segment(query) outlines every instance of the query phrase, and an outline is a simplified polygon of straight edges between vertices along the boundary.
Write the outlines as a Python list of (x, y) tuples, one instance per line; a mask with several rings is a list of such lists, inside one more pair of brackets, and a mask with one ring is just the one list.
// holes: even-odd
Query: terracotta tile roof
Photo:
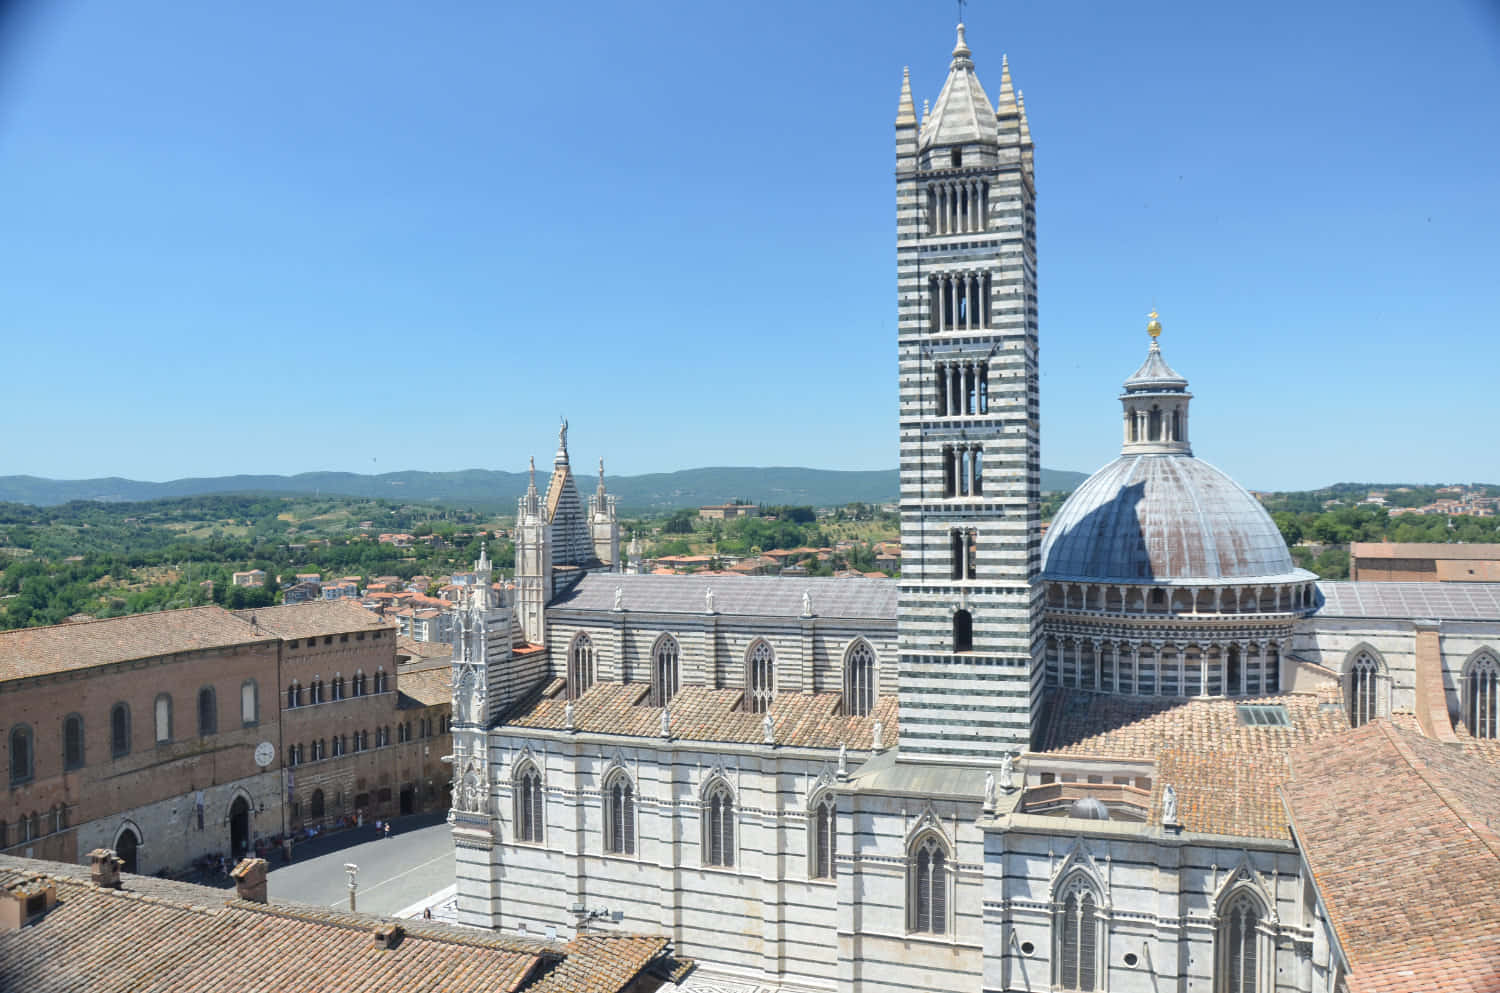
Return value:
[[(1290, 836), (1277, 788), (1289, 776), (1286, 757), (1291, 750), (1348, 730), (1347, 717), (1337, 702), (1337, 687), (1318, 694), (1288, 694), (1256, 698), (1163, 698), (1123, 697), (1070, 690), (1054, 691), (1042, 752), (1081, 757), (1148, 759), (1156, 761), (1150, 822), (1160, 824), (1161, 792), (1170, 783), (1178, 795), (1179, 819), (1186, 830), (1210, 834), (1287, 840)], [(1287, 727), (1248, 726), (1239, 719), (1239, 705), (1284, 705), (1291, 724)]]
[[(882, 721), (883, 744), (888, 748), (897, 742), (897, 697), (879, 696), (871, 716), (841, 716), (841, 693), (787, 693), (775, 696), (770, 707), (777, 745), (835, 749), (842, 743), (852, 750), (871, 749), (874, 722)], [(713, 689), (691, 686), (683, 688), (670, 702), (671, 733), (674, 739), (756, 744), (764, 741), (763, 715), (738, 709), (743, 695), (740, 689)], [(661, 708), (641, 703), (650, 690), (646, 683), (599, 682), (574, 702), (574, 728), (579, 731), (659, 738)], [(563, 730), (566, 701), (561, 679), (554, 679), (522, 701), (502, 723), (514, 727)]]
[(393, 630), (394, 626), (353, 601), (339, 599), (328, 601), (311, 601), (304, 603), (266, 608), (249, 609), (236, 612), (239, 617), (258, 625), (261, 630), (289, 639), (316, 637), (359, 631)]
[(389, 919), (288, 904), (260, 904), (228, 899), (226, 891), (124, 874), (122, 890), (101, 890), (88, 882), (89, 867), (0, 856), (0, 890), (39, 876), (57, 886), (57, 905), (18, 931), (0, 931), (0, 989), (45, 993), (56, 991), (140, 991), (208, 990), (250, 993), (314, 988), (335, 993), (389, 993), (393, 991), (545, 991), (549, 993), (618, 993), (646, 970), (670, 970), (666, 938), (640, 935), (583, 936), (566, 945), (506, 937), (434, 922), (399, 921), (405, 933), (391, 949), (377, 947), (372, 932)]
[(1337, 749), (1304, 749), (1293, 756), (1291, 780), (1282, 787), (1287, 809), (1350, 967), (1350, 993), (1389, 993), (1439, 989), (1453, 993), (1491, 993), (1500, 988), (1500, 836), (1485, 822), (1500, 799), (1500, 769), (1486, 749), (1433, 742), (1392, 721), (1378, 720), (1341, 738)]
[(397, 675), (397, 688), (399, 692), (398, 708), (438, 706), (450, 703), (452, 698), (451, 681), (451, 668), (445, 667), (411, 671), (399, 669)]
[(158, 656), (274, 640), (273, 632), (258, 630), (226, 610), (214, 605), (36, 628), (25, 628), (0, 633), (0, 680), (18, 679)]
[(417, 641), (405, 635), (398, 636), (397, 649), (399, 654), (408, 656), (414, 660), (433, 659), (452, 659), (452, 645), (446, 642), (426, 641)]

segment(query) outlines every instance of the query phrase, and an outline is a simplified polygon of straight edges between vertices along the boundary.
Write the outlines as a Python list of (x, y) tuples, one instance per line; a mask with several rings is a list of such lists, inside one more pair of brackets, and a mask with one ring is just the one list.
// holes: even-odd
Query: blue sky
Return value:
[[(568, 415), (575, 459), (627, 474), (715, 464), (882, 468), (896, 465), (893, 124), (902, 66), (909, 64), (918, 101), (937, 96), (953, 45), (954, 5), (945, 2), (420, 4), (380, 0), (201, 4), (64, 0), (25, 8), (0, 37), (0, 317), (9, 422), (0, 473), (157, 479), (224, 473), (524, 467), (527, 454), (550, 457), (558, 414)], [(1229, 4), (983, 1), (966, 13), (980, 79), (994, 95), (1003, 51), (1025, 96), (1037, 150), (1044, 465), (1091, 472), (1118, 451), (1118, 386), (1145, 354), (1144, 314), (1161, 310), (1167, 359), (1193, 383), (1195, 452), (1255, 488), (1305, 488), (1341, 480), (1500, 480), (1500, 7), (1485, 0)]]

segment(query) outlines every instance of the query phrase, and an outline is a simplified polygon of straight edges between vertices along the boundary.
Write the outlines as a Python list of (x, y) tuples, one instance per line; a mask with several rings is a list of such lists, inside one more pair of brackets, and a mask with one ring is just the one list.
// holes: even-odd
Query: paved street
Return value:
[(377, 838), (373, 822), (362, 828), (322, 836), (297, 846), (292, 865), (281, 865), (278, 857), (272, 857), (268, 885), (270, 900), (348, 908), (346, 862), (359, 865), (357, 907), (362, 912), (391, 915), (454, 883), (454, 856), (451, 836), (444, 814), (425, 814), (394, 819), (391, 839)]

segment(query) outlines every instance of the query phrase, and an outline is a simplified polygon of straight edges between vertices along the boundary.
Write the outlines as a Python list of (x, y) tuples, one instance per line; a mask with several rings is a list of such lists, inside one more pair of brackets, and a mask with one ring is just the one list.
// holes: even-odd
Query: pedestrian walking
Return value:
[(384, 828), (385, 838), (389, 839), (391, 835), (391, 825), (388, 819), (385, 823)]

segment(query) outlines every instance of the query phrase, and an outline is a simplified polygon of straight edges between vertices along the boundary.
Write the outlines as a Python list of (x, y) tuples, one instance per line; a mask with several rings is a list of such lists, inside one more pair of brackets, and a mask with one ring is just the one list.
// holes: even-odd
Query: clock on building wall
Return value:
[(268, 767), (275, 758), (275, 747), (270, 741), (262, 741), (256, 747), (254, 753), (254, 759), (257, 765), (262, 768)]

